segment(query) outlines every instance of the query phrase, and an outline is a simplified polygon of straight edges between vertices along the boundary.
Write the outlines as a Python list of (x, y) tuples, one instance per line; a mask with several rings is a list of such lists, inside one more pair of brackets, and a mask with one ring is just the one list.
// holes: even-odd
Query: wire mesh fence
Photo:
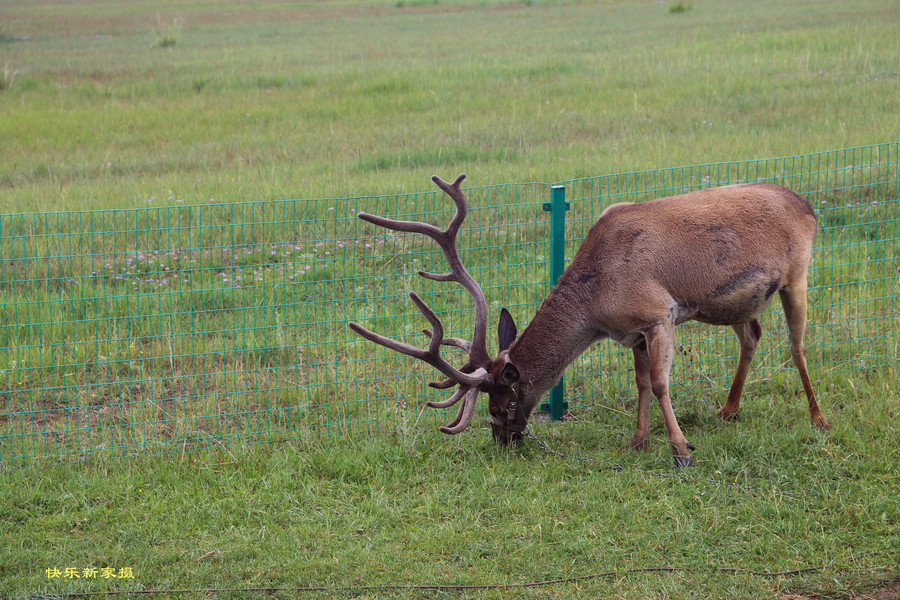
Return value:
[[(358, 211), (446, 226), (453, 213), (453, 203), (437, 191), (392, 196), (54, 213), (0, 215), (0, 461), (48, 457), (73, 461), (89, 455), (132, 456), (222, 445), (295, 439), (305, 435), (406, 428), (447, 420), (451, 415), (423, 406), (444, 396), (424, 385), (437, 375), (426, 366), (357, 338), (346, 326), (351, 319), (393, 338), (422, 346), (424, 320), (406, 296), (414, 289), (440, 314), (450, 336), (471, 337), (472, 301), (461, 287), (418, 278), (417, 270), (442, 271), (445, 260), (434, 243), (420, 236), (378, 230), (356, 218)], [(764, 181), (785, 185), (809, 199), (818, 212), (820, 231), (811, 267), (807, 345), (812, 375), (892, 366), (898, 358), (898, 264), (897, 205), (900, 194), (900, 142), (785, 158), (725, 163), (604, 176), (563, 182), (571, 208), (566, 217), (566, 255), (570, 259), (602, 209), (615, 202), (638, 201), (735, 182)], [(551, 190), (547, 183), (465, 187), (472, 210), (459, 238), (462, 258), (485, 291), (492, 320), (504, 306), (525, 326), (550, 289), (549, 215), (541, 209)], [(679, 328), (679, 353), (673, 373), (674, 393), (722, 395), (738, 353), (731, 330), (687, 323)], [(630, 352), (604, 342), (578, 359), (566, 373), (566, 399), (570, 411), (584, 411), (631, 397)], [(761, 320), (767, 334), (754, 362), (753, 380), (770, 378), (791, 367), (784, 323), (777, 300)]]

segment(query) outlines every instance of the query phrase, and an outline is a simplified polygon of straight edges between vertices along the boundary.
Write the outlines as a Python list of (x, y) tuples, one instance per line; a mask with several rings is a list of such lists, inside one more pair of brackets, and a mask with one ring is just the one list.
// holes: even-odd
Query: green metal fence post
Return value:
[[(551, 277), (552, 285), (555, 285), (564, 270), (565, 264), (565, 212), (569, 209), (569, 205), (565, 200), (565, 186), (559, 185), (551, 187), (551, 201), (543, 204), (543, 209), (550, 212), (551, 226)], [(551, 420), (561, 420), (566, 407), (564, 400), (565, 389), (563, 378), (549, 393), (549, 412)]]

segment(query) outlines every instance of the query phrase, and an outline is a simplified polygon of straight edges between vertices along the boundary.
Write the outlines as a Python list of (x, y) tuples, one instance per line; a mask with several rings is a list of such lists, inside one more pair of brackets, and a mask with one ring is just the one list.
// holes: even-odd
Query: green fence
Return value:
[[(449, 420), (451, 413), (424, 408), (425, 400), (445, 397), (424, 384), (437, 376), (429, 367), (359, 339), (346, 326), (352, 319), (387, 335), (422, 346), (424, 320), (406, 296), (415, 289), (441, 314), (450, 335), (471, 337), (472, 301), (458, 286), (429, 282), (414, 275), (417, 269), (441, 271), (444, 259), (430, 239), (378, 230), (354, 217), (358, 211), (446, 225), (453, 213), (453, 203), (436, 191), (408, 195), (57, 213), (0, 215), (0, 461), (48, 457), (74, 461), (89, 455), (129, 456), (241, 443), (295, 439), (307, 435), (419, 427)], [(893, 366), (898, 357), (898, 254), (897, 207), (900, 196), (900, 142), (786, 158), (725, 163), (604, 176), (563, 182), (567, 200), (565, 253), (569, 259), (604, 206), (736, 182), (765, 181), (786, 185), (809, 198), (819, 214), (820, 232), (811, 270), (808, 351), (813, 376)], [(464, 188), (473, 208), (460, 236), (463, 258), (486, 293), (492, 320), (507, 306), (522, 327), (535, 312), (550, 286), (550, 213), (543, 210), (552, 190), (546, 183)], [(679, 353), (673, 373), (674, 394), (720, 395), (729, 382), (737, 348), (729, 329), (686, 324), (679, 328)], [(565, 400), (575, 413), (623, 402), (634, 395), (629, 352), (605, 342), (577, 360), (566, 374)], [(751, 377), (755, 382), (792, 368), (778, 300), (762, 320), (767, 331)]]

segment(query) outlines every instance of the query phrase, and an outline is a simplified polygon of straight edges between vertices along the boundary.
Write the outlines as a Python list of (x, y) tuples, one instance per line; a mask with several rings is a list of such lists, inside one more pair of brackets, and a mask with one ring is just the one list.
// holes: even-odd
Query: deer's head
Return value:
[[(483, 392), (489, 396), (489, 411), (495, 441), (505, 444), (521, 439), (532, 405), (522, 406), (520, 372), (509, 358), (509, 349), (518, 334), (509, 312), (503, 309), (498, 327), (500, 353), (493, 360), (487, 352), (486, 337), (488, 310), (483, 292), (462, 263), (456, 245), (456, 236), (468, 212), (468, 201), (459, 187), (466, 176), (461, 173), (451, 185), (436, 175), (431, 179), (454, 201), (457, 210), (447, 229), (443, 231), (428, 223), (392, 220), (360, 212), (359, 218), (378, 226), (397, 231), (423, 234), (433, 239), (442, 249), (451, 267), (450, 273), (438, 274), (419, 271), (420, 276), (434, 281), (459, 283), (472, 295), (475, 306), (475, 327), (471, 341), (458, 338), (445, 338), (442, 322), (428, 305), (413, 291), (409, 296), (434, 329), (422, 331), (430, 339), (427, 348), (421, 348), (382, 336), (355, 323), (349, 323), (350, 328), (366, 339), (429, 364), (445, 375), (445, 380), (428, 383), (432, 388), (447, 389), (458, 386), (452, 396), (444, 401), (426, 403), (432, 408), (444, 408), (460, 403), (456, 418), (439, 429), (445, 434), (456, 434), (465, 430), (472, 421), (478, 395)], [(455, 368), (440, 355), (441, 346), (454, 346), (468, 354), (468, 361), (459, 369)]]

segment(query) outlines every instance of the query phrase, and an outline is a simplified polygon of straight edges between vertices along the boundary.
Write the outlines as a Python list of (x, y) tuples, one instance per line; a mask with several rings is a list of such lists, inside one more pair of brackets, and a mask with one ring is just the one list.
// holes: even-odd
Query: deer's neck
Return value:
[(509, 349), (509, 358), (520, 372), (519, 389), (520, 400), (530, 412), (544, 394), (559, 381), (568, 365), (603, 335), (590, 326), (585, 311), (573, 310), (570, 304), (551, 294), (529, 325)]

